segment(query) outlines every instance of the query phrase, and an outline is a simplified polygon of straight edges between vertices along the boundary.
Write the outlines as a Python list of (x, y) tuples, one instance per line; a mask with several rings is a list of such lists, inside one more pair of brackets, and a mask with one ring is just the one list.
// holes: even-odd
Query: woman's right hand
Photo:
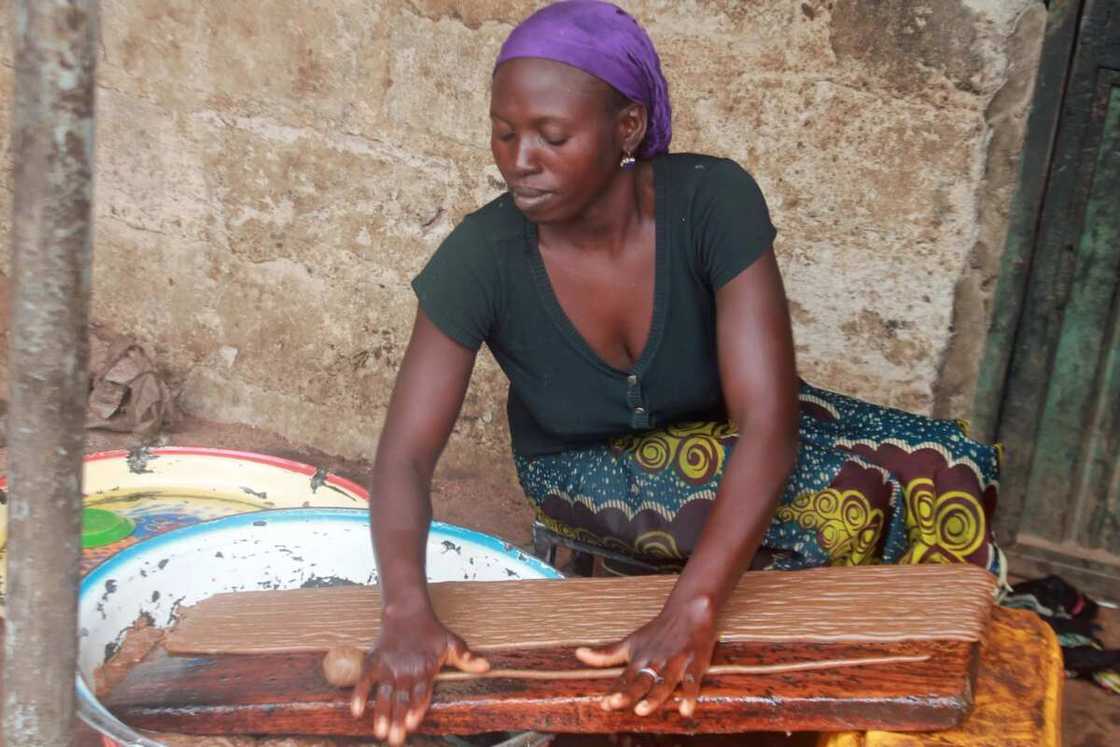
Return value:
[(379, 640), (365, 662), (361, 676), (353, 691), (351, 708), (354, 718), (360, 718), (365, 711), (372, 691), (374, 698), (374, 737), (396, 747), (403, 744), (406, 736), (418, 728), (429, 706), (435, 677), (446, 663), (465, 672), (482, 673), (489, 669), (488, 660), (472, 654), (464, 641), (445, 627), (430, 609), (402, 615), (384, 614)]

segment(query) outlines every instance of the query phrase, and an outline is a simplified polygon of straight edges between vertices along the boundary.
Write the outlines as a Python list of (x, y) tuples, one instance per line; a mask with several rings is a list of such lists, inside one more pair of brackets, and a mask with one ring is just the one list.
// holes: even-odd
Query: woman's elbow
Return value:
[(799, 426), (799, 416), (795, 413), (791, 415), (785, 408), (776, 408), (771, 412), (755, 413), (754, 417), (748, 416), (736, 421), (745, 424), (740, 429), (741, 437), (752, 443), (764, 443), (769, 457), (776, 466), (780, 466), (787, 472), (793, 468), (800, 445)]

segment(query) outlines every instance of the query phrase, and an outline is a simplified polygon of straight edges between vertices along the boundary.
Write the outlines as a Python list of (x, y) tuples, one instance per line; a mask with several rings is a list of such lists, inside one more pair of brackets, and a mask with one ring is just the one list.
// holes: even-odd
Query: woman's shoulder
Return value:
[(718, 289), (748, 266), (773, 244), (776, 233), (762, 192), (755, 180), (741, 165), (730, 159), (694, 154), (680, 154), (666, 159), (667, 169), (657, 176), (664, 175), (673, 209), (680, 218), (671, 223), (681, 231), (681, 246), (690, 248), (688, 256), (697, 263), (697, 270), (711, 288)]
[(525, 232), (525, 218), (516, 207), (510, 194), (506, 192), (498, 196), (483, 206), (465, 216), (456, 227), (453, 233), (460, 234), (460, 238), (467, 238), (474, 242), (494, 244), (523, 237)]
[(472, 283), (497, 282), (501, 269), (518, 253), (510, 251), (511, 246), (523, 243), (526, 233), (525, 221), (507, 192), (495, 198), (482, 207), (464, 216), (442, 240), (429, 260), (421, 276), (443, 277), (448, 282), (459, 282), (468, 278)]
[(661, 168), (667, 177), (666, 181), (672, 189), (682, 196), (691, 196), (698, 191), (711, 189), (722, 190), (744, 188), (754, 190), (758, 188), (753, 176), (735, 160), (728, 158), (696, 153), (673, 153), (661, 157)]
[(690, 153), (680, 153), (663, 157), (656, 177), (664, 186), (667, 202), (693, 220), (686, 221), (692, 225), (704, 225), (714, 219), (725, 224), (744, 216), (761, 225), (770, 225), (769, 213), (762, 190), (751, 174), (733, 159)]
[(728, 158), (705, 154), (686, 152), (678, 152), (663, 155), (659, 157), (668, 167), (675, 170), (686, 171), (693, 170), (701, 172), (707, 169), (732, 165), (739, 165), (733, 160)]

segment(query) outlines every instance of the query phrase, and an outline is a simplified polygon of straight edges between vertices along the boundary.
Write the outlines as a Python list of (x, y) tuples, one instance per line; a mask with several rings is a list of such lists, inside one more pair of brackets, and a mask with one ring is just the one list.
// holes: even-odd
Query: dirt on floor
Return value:
[[(529, 545), (532, 513), (515, 481), (509, 480), (510, 470), (508, 464), (458, 463), (440, 465), (431, 490), (435, 518), (499, 536), (522, 547)], [(247, 426), (222, 424), (184, 417), (172, 432), (165, 434), (156, 445), (199, 446), (261, 452), (319, 466), (367, 486), (372, 469), (371, 461), (341, 459), (318, 450), (295, 444), (276, 434)], [(1112, 747), (1120, 744), (1120, 698), (1087, 681), (1067, 681), (1064, 692), (1063, 719), (1064, 747)], [(87, 452), (127, 449), (141, 444), (133, 435), (89, 430), (87, 438)], [(1101, 609), (1102, 639), (1108, 647), (1120, 647), (1120, 610)], [(82, 728), (74, 747), (94, 747), (101, 742), (88, 729)], [(773, 734), (758, 744), (802, 744), (796, 737), (791, 741)], [(568, 741), (579, 746), (620, 742), (596, 738)], [(7, 470), (7, 449), (0, 447), (0, 473)], [(679, 738), (665, 744), (687, 743)]]
[[(1065, 747), (1114, 747), (1120, 744), (1120, 695), (1108, 692), (1092, 683), (1084, 680), (1066, 681), (1063, 703), (1063, 723), (1064, 737), (1063, 742)], [(1102, 626), (1101, 638), (1106, 648), (1120, 648), (1120, 609), (1102, 609), (1098, 618)]]

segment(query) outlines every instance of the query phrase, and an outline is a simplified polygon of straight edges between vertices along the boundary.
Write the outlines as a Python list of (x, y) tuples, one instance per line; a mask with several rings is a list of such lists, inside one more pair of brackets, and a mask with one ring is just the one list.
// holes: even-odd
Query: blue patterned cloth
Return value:
[[(934, 419), (880, 406), (803, 384), (800, 393), (800, 451), (763, 542), (769, 567), (783, 569), (875, 563), (971, 562), (998, 573), (999, 554), (991, 539), (991, 519), (998, 489), (999, 449), (970, 439), (963, 422)], [(557, 533), (640, 559), (680, 564), (692, 553), (716, 495), (727, 460), (739, 437), (732, 423), (687, 423), (613, 440), (600, 446), (529, 458), (514, 455), (520, 481), (541, 522)]]

